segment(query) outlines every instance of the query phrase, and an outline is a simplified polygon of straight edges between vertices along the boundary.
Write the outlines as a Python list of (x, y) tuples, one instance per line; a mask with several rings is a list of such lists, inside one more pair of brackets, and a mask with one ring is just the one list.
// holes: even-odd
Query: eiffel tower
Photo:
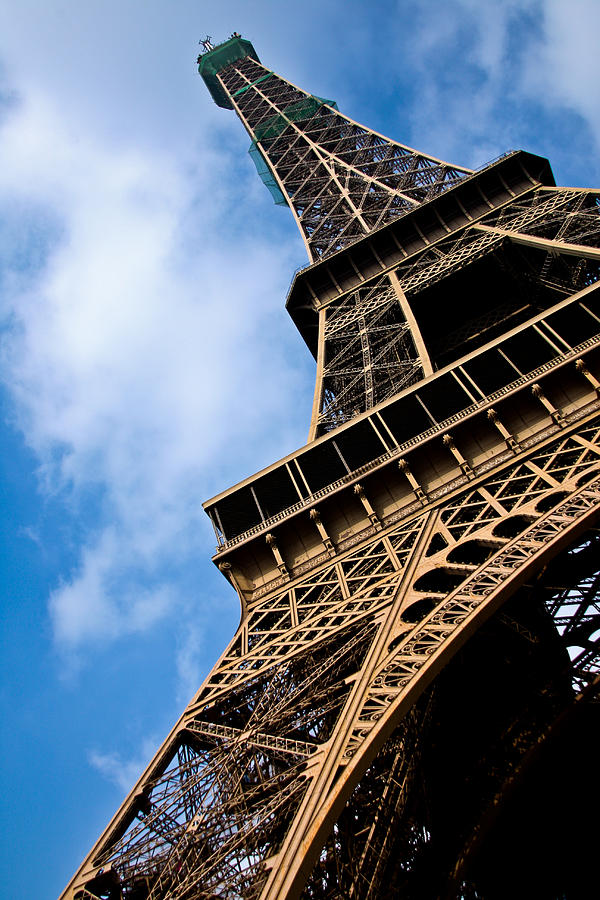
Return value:
[(205, 41), (198, 68), (216, 104), (236, 112), (251, 138), (250, 154), (276, 203), (288, 205), (300, 229), (311, 263), (294, 276), (286, 306), (316, 361), (316, 384), (308, 444), (204, 504), (219, 542), (214, 561), (239, 596), (243, 615), (235, 636), (63, 894), (72, 900), (246, 899), (587, 897), (595, 878), (595, 825), (599, 790), (592, 736), (599, 733), (600, 530), (600, 190), (557, 187), (547, 160), (523, 151), (511, 152), (476, 172), (415, 152), (348, 119), (332, 101), (306, 93), (261, 64), (251, 43), (236, 34), (220, 45)]

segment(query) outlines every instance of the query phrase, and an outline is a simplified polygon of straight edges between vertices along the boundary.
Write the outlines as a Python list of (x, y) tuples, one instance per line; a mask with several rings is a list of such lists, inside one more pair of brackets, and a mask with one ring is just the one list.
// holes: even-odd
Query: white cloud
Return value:
[(545, 130), (539, 115), (544, 108), (559, 121), (567, 111), (581, 116), (600, 145), (600, 57), (594, 44), (600, 23), (600, 7), (595, 0), (576, 0), (568, 4), (560, 0), (497, 0), (493, 3), (482, 3), (477, 0), (457, 0), (441, 5), (435, 0), (419, 0), (410, 6), (419, 13), (418, 23), (407, 48), (411, 67), (415, 72), (415, 94), (418, 99), (412, 110), (413, 143), (448, 160), (476, 167), (510, 148), (524, 146), (537, 139), (536, 122), (545, 142), (537, 149), (552, 156), (555, 143), (562, 150), (567, 136)]
[(88, 753), (89, 763), (106, 779), (118, 787), (123, 794), (127, 794), (133, 787), (158, 747), (158, 741), (152, 738), (144, 738), (139, 752), (133, 757), (124, 760), (117, 752), (105, 753), (94, 750)]
[(526, 65), (527, 85), (532, 95), (538, 96), (540, 101), (550, 106), (561, 104), (579, 113), (586, 121), (595, 136), (596, 142), (600, 148), (600, 57), (597, 44), (600, 31), (600, 6), (596, 0), (570, 0), (569, 4), (561, 0), (544, 0), (540, 39), (529, 54)]
[[(78, 566), (51, 595), (50, 610), (57, 643), (71, 652), (80, 646), (147, 629), (175, 608), (173, 565), (185, 563), (208, 536), (200, 501), (227, 484), (230, 458), (236, 458), (239, 475), (293, 447), (293, 397), (300, 392), (297, 356), (289, 356), (285, 340), (269, 341), (272, 317), (281, 316), (282, 299), (292, 266), (285, 238), (273, 256), (269, 238), (246, 233), (227, 170), (227, 156), (208, 145), (196, 148), (201, 167), (174, 158), (120, 148), (77, 135), (43, 96), (28, 97), (3, 126), (0, 153), (0, 196), (6, 207), (26, 216), (25, 250), (32, 250), (32, 209), (47, 217), (50, 249), (38, 270), (16, 276), (2, 302), (9, 325), (2, 346), (2, 375), (16, 402), (17, 421), (40, 460), (45, 489), (63, 494), (81, 523), (81, 554)], [(218, 241), (216, 221), (230, 205), (232, 229)], [(96, 490), (97, 517), (86, 517), (85, 501)], [(181, 663), (186, 684), (195, 651), (190, 647)], [(9, 250), (23, 240), (15, 221)]]
[[(65, 648), (73, 648), (84, 642), (100, 642), (149, 629), (175, 606), (176, 599), (173, 589), (169, 585), (156, 583), (149, 589), (139, 583), (139, 560), (142, 555), (135, 541), (135, 534), (125, 532), (120, 539), (114, 528), (106, 527), (97, 542), (84, 547), (80, 567), (71, 580), (53, 591), (50, 597), (50, 609), (58, 642)], [(132, 565), (132, 560), (138, 563), (137, 571)]]
[(176, 667), (178, 680), (177, 695), (177, 702), (182, 705), (187, 704), (198, 689), (201, 682), (203, 641), (204, 630), (195, 622), (189, 621), (186, 625), (185, 633), (177, 648), (176, 657)]
[(494, 4), (479, 3), (474, 0), (457, 0), (441, 5), (434, 0), (419, 1), (415, 6), (420, 12), (408, 50), (410, 63), (416, 74), (416, 94), (418, 98), (411, 111), (414, 138), (413, 142), (426, 151), (452, 162), (476, 167), (507, 149), (505, 131), (495, 115), (495, 110), (499, 97), (506, 89), (508, 66), (508, 40), (515, 13), (533, 4), (516, 0), (499, 0)]

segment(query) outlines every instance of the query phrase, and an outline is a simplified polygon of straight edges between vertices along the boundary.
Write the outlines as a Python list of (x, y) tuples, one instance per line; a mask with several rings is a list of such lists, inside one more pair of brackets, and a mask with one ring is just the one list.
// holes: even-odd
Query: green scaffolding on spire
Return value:
[(252, 43), (240, 37), (233, 37), (219, 45), (212, 50), (200, 56), (198, 60), (198, 70), (216, 104), (222, 108), (233, 109), (233, 104), (216, 77), (218, 72), (234, 61), (249, 56), (260, 62)]
[(276, 205), (287, 205), (286, 199), (279, 186), (268, 164), (256, 142), (257, 141), (253, 141), (248, 151), (256, 167), (259, 176), (269, 191)]
[[(258, 142), (278, 137), (290, 123), (310, 118), (324, 105), (337, 109), (337, 104), (333, 101), (311, 95), (286, 107), (282, 113), (278, 113), (264, 121), (254, 132), (255, 139), (252, 143), (248, 151), (256, 167), (259, 176), (271, 194), (276, 205), (287, 205), (287, 200), (279, 186), (267, 159), (259, 147)], [(269, 75), (265, 75), (260, 80), (266, 79)]]
[(326, 105), (338, 110), (337, 102), (311, 95), (288, 106), (278, 113), (261, 123), (254, 131), (255, 141), (263, 141), (277, 137), (282, 133), (289, 123), (311, 118), (322, 106)]

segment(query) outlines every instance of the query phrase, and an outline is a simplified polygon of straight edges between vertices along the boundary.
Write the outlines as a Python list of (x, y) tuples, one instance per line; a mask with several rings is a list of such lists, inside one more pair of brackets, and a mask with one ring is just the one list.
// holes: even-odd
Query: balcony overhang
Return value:
[(318, 310), (373, 277), (395, 267), (440, 240), (473, 224), (504, 205), (540, 186), (555, 186), (555, 180), (548, 159), (523, 151), (514, 151), (461, 181), (451, 188), (341, 250), (299, 271), (294, 277), (285, 306), (315, 359), (318, 348)]

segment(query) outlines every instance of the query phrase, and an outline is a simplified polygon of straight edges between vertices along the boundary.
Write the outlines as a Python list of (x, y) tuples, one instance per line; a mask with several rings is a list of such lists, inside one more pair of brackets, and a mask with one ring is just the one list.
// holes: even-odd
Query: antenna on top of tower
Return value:
[(212, 37), (207, 35), (204, 40), (200, 40), (199, 42), (202, 46), (205, 52), (208, 52), (214, 49), (214, 45), (212, 42)]

